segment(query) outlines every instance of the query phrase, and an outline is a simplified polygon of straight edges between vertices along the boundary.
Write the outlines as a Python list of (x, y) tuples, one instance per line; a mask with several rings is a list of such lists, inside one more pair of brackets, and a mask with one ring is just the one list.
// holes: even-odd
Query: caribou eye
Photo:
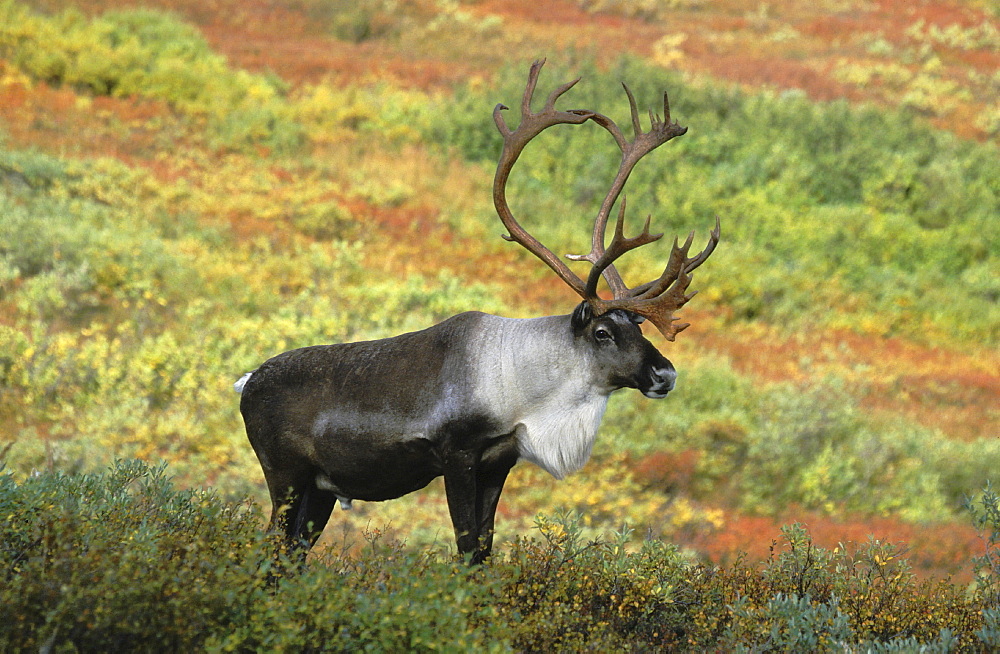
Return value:
[(596, 339), (600, 341), (612, 341), (613, 337), (611, 333), (607, 330), (603, 328), (598, 328), (594, 334)]

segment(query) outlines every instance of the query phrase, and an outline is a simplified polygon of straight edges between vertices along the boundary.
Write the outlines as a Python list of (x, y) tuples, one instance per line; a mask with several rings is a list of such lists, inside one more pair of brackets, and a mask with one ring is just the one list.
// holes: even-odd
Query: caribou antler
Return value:
[(495, 176), (493, 189), (494, 201), (499, 217), (509, 232), (504, 238), (518, 243), (540, 258), (564, 281), (583, 297), (585, 285), (568, 267), (565, 263), (524, 229), (515, 219), (506, 200), (506, 185), (511, 169), (527, 143), (545, 129), (558, 124), (581, 124), (595, 116), (594, 112), (581, 110), (557, 111), (553, 108), (555, 101), (578, 82), (580, 78), (561, 85), (550, 94), (542, 111), (538, 113), (532, 113), (530, 105), (540, 70), (544, 64), (544, 60), (532, 63), (521, 105), (521, 121), (516, 130), (511, 131), (506, 124), (501, 111), (509, 108), (500, 103), (493, 110), (494, 120), (503, 138), (503, 146)]
[[(710, 256), (721, 236), (718, 217), (706, 248), (692, 258), (687, 256), (694, 237), (693, 231), (682, 246), (675, 240), (667, 265), (659, 278), (633, 288), (628, 288), (613, 263), (627, 252), (660, 239), (663, 234), (649, 234), (650, 218), (638, 236), (630, 238), (624, 236), (625, 197), (621, 202), (612, 243), (605, 249), (604, 241), (610, 213), (635, 165), (642, 157), (669, 140), (686, 133), (687, 129), (670, 120), (669, 102), (665, 92), (663, 99), (663, 119), (650, 112), (650, 131), (642, 131), (635, 98), (627, 86), (623, 86), (629, 101), (634, 137), (630, 142), (611, 119), (594, 111), (584, 110), (557, 111), (554, 107), (556, 100), (578, 82), (579, 78), (558, 87), (550, 94), (542, 111), (533, 114), (530, 104), (544, 60), (533, 62), (521, 105), (521, 122), (513, 132), (508, 128), (500, 112), (508, 107), (498, 103), (492, 114), (504, 141), (494, 181), (494, 202), (501, 220), (510, 233), (503, 238), (517, 242), (543, 261), (591, 306), (598, 315), (614, 309), (624, 309), (649, 319), (671, 342), (688, 324), (677, 324), (673, 313), (693, 297), (695, 293), (686, 294), (692, 272)], [(594, 224), (591, 251), (585, 255), (566, 255), (570, 260), (591, 262), (592, 268), (585, 283), (558, 257), (525, 230), (515, 219), (506, 201), (505, 187), (512, 167), (526, 144), (546, 128), (560, 124), (581, 124), (591, 119), (610, 133), (623, 154), (618, 172), (600, 208)], [(598, 296), (597, 286), (603, 274), (615, 299), (605, 300)]]

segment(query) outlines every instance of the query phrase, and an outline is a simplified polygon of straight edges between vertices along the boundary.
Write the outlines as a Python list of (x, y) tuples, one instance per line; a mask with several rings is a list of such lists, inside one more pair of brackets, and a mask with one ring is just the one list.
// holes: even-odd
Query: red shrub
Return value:
[(647, 487), (670, 493), (676, 493), (686, 491), (689, 487), (701, 454), (698, 450), (690, 449), (679, 452), (656, 452), (646, 456), (631, 465), (631, 469), (637, 481)]

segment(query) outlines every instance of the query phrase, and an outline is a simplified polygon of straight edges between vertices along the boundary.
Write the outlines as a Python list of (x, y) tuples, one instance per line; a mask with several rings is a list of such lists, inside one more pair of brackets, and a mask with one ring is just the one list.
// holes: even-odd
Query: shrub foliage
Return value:
[[(17, 484), (9, 473), (0, 476), (0, 509), (5, 517), (0, 533), (0, 646), (6, 651), (134, 650), (277, 651), (643, 651), (669, 649), (675, 651), (840, 651), (857, 648), (881, 651), (977, 651), (998, 641), (996, 608), (983, 593), (969, 593), (946, 582), (918, 582), (898, 547), (874, 540), (858, 548), (817, 548), (802, 525), (787, 526), (765, 564), (717, 568), (694, 563), (674, 546), (656, 540), (634, 543), (628, 528), (604, 540), (585, 540), (577, 513), (538, 520), (538, 536), (520, 538), (501, 550), (486, 566), (470, 568), (441, 550), (404, 548), (370, 527), (361, 548), (327, 548), (295, 574), (260, 529), (261, 514), (253, 503), (224, 501), (209, 490), (177, 490), (164, 468), (133, 461), (122, 461), (100, 474), (39, 473)], [(286, 571), (273, 580), (276, 562)]]

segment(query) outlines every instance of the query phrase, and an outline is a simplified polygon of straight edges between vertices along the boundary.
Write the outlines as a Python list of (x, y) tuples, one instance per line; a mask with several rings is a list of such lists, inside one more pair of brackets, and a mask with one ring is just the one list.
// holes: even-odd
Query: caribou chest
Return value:
[(589, 459), (607, 403), (608, 395), (596, 395), (568, 403), (559, 403), (528, 414), (518, 424), (517, 433), (518, 449), (521, 457), (537, 465), (559, 479), (582, 468)]

